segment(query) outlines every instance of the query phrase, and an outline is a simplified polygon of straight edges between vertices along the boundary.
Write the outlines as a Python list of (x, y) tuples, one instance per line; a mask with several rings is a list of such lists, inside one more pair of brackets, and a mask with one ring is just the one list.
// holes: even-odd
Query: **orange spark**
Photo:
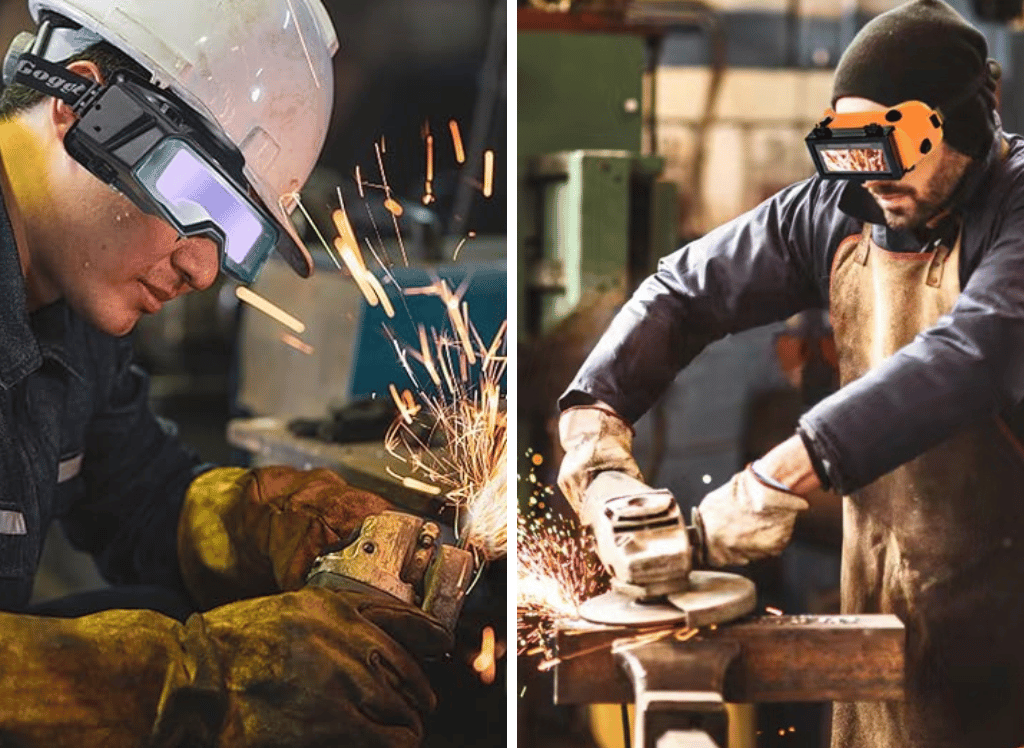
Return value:
[(464, 163), (465, 159), (465, 154), (458, 123), (453, 119), (448, 122), (452, 138), (456, 161), (460, 164)]
[(389, 384), (389, 390), (402, 418), (408, 425), (412, 425), (414, 416), (418, 413), (418, 407), (414, 410), (409, 408), (406, 401), (401, 397), (393, 384)]
[(392, 198), (387, 198), (384, 203), (385, 208), (393, 215), (397, 217), (402, 215), (403, 209), (400, 203)]
[(429, 344), (424, 326), (419, 324), (418, 328), (423, 364), (432, 380), (436, 386), (441, 386), (441, 381), (429, 350)]
[[(420, 349), (406, 348), (409, 357), (418, 361), (429, 371), (438, 393), (432, 395), (421, 389), (415, 395), (424, 412), (410, 424), (407, 418), (397, 418), (385, 437), (385, 447), (390, 454), (410, 465), (420, 478), (441, 488), (446, 501), (458, 511), (457, 527), (461, 546), (473, 548), (482, 558), (493, 559), (505, 554), (507, 542), (507, 497), (506, 446), (507, 416), (501, 394), (501, 383), (506, 364), (506, 357), (484, 358), (471, 380), (466, 366), (467, 354), (461, 344), (451, 337), (434, 333), (432, 341), (428, 332), (420, 326), (418, 330)], [(486, 348), (477, 334), (478, 359), (484, 355)], [(462, 378), (454, 379), (451, 371), (466, 370)], [(443, 446), (438, 446), (435, 437), (443, 437)]]
[(402, 482), (403, 486), (424, 493), (431, 495), (438, 495), (442, 492), (439, 487), (428, 484), (411, 477), (403, 477)]
[(289, 333), (283, 333), (280, 337), (281, 341), (304, 354), (311, 355), (314, 353), (314, 347), (306, 343), (300, 339)]
[(374, 290), (387, 317), (391, 318), (395, 318), (395, 310), (390, 300), (381, 283), (373, 273), (367, 271), (365, 274), (365, 280)]
[(353, 247), (354, 249), (358, 247), (358, 242), (346, 212), (343, 207), (333, 211), (332, 218), (339, 235), (343, 242)]
[(497, 358), (497, 354), (501, 341), (503, 340), (507, 330), (508, 323), (506, 318), (502, 323), (497, 334), (495, 336), (491, 346), (488, 348), (484, 357), (485, 362), (489, 363)]
[[(382, 185), (387, 200), (394, 202), (394, 205), (399, 205), (393, 201), (384, 166), (381, 149), (375, 144), (375, 152), (381, 178)], [(389, 207), (396, 232), (396, 237), (403, 259), (404, 265), (409, 266), (408, 258), (399, 226), (397, 218), (401, 211), (396, 212)]]
[(306, 328), (303, 323), (271, 302), (244, 286), (238, 286), (236, 290), (236, 296), (242, 301), (248, 304), (289, 328), (298, 334), (302, 334)]
[(484, 170), (483, 193), (484, 197), (491, 197), (493, 193), (494, 159), (494, 153), (491, 149), (484, 152)]
[(424, 205), (428, 205), (434, 200), (432, 188), (432, 183), (434, 176), (434, 140), (433, 135), (428, 132), (425, 137), (426, 145), (426, 166), (425, 189), (424, 195), (422, 201)]
[(495, 639), (493, 627), (488, 626), (483, 629), (482, 635), (481, 650), (479, 654), (475, 659), (473, 663), (473, 669), (480, 674), (482, 683), (489, 684), (494, 681), (496, 673), (495, 648)]
[(333, 211), (332, 219), (340, 235), (334, 239), (334, 246), (368, 303), (372, 306), (380, 304), (386, 315), (392, 319), (395, 315), (395, 310), (380, 282), (373, 273), (368, 270), (346, 212), (343, 207)]
[(427, 162), (426, 167), (426, 179), (428, 184), (433, 181), (434, 175), (434, 140), (433, 135), (428, 134), (426, 137)]
[(372, 276), (366, 269), (358, 250), (343, 242), (339, 236), (334, 239), (334, 245), (357, 285), (367, 301), (372, 306), (377, 306), (379, 301), (374, 288), (367, 280), (367, 276)]

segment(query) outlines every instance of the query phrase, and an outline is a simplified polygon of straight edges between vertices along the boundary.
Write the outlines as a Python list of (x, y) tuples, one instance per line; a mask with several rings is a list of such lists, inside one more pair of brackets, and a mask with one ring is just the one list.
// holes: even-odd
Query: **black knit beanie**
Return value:
[(890, 107), (909, 100), (919, 100), (941, 111), (945, 120), (944, 141), (963, 154), (977, 158), (987, 153), (995, 130), (995, 81), (989, 72), (986, 41), (982, 34), (942, 0), (912, 0), (876, 17), (862, 28), (841, 57), (834, 76), (832, 103), (844, 96), (862, 97)]

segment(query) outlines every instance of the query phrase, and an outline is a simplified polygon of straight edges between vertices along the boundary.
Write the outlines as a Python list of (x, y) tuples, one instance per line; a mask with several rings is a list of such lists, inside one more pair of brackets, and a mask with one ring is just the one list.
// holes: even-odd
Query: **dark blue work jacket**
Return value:
[(130, 338), (116, 338), (98, 331), (60, 301), (28, 314), (24, 281), (9, 218), (0, 201), (0, 610), (18, 611), (28, 603), (46, 532), (51, 522), (60, 520), (72, 544), (94, 556), (104, 577), (117, 584), (154, 584), (182, 590), (176, 550), (176, 527), (185, 490), (195, 475), (207, 466), (177, 442), (172, 425), (160, 421), (147, 406), (148, 376), (133, 363)]
[[(1002, 412), (1019, 415), (1024, 398), (1024, 138), (1005, 134), (1006, 146), (997, 138), (988, 157), (977, 162), (966, 177), (953, 206), (963, 222), (959, 274), (962, 291), (952, 312), (870, 372), (820, 402), (801, 418), (799, 429), (823, 480), (842, 494), (855, 491), (970, 425)], [(561, 399), (562, 408), (598, 398), (634, 422), (665, 392), (680, 369), (713, 340), (744, 329), (784, 319), (804, 309), (829, 307), (832, 261), (841, 242), (872, 223), (875, 244), (892, 252), (917, 252), (928, 248), (928, 241), (907, 231), (887, 230), (880, 210), (859, 185), (813, 177), (783, 190), (759, 206), (660, 260), (657, 272), (645, 280), (617, 316)], [(1009, 424), (1022, 435), (1020, 418), (1008, 417)]]

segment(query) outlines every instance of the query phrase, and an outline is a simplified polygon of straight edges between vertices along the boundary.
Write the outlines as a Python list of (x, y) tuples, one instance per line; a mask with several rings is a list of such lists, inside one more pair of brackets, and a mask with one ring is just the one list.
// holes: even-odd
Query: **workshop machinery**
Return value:
[(610, 574), (612, 590), (581, 605), (582, 620), (563, 623), (556, 633), (555, 702), (561, 704), (635, 702), (634, 745), (638, 748), (702, 748), (724, 744), (727, 725), (725, 702), (892, 700), (902, 698), (905, 629), (894, 615), (750, 616), (757, 601), (753, 582), (730, 572), (694, 570), (694, 561), (704, 557), (699, 518), (687, 526), (671, 492), (650, 487), (624, 473), (610, 471), (599, 474), (585, 492), (581, 519), (594, 533), (597, 555)]

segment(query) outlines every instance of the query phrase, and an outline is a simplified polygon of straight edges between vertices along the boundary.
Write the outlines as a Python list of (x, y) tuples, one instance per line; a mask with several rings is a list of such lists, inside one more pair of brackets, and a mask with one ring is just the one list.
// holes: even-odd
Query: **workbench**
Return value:
[(905, 631), (899, 619), (891, 615), (771, 615), (747, 617), (738, 621), (695, 631), (682, 629), (656, 639), (639, 637), (636, 628), (602, 626), (578, 620), (561, 625), (555, 632), (557, 663), (554, 668), (554, 697), (557, 704), (636, 703), (635, 748), (652, 748), (668, 733), (676, 735), (673, 745), (711, 745), (707, 734), (721, 732), (721, 725), (693, 730), (695, 723), (724, 721), (724, 702), (739, 703), (900, 700), (903, 696)]

